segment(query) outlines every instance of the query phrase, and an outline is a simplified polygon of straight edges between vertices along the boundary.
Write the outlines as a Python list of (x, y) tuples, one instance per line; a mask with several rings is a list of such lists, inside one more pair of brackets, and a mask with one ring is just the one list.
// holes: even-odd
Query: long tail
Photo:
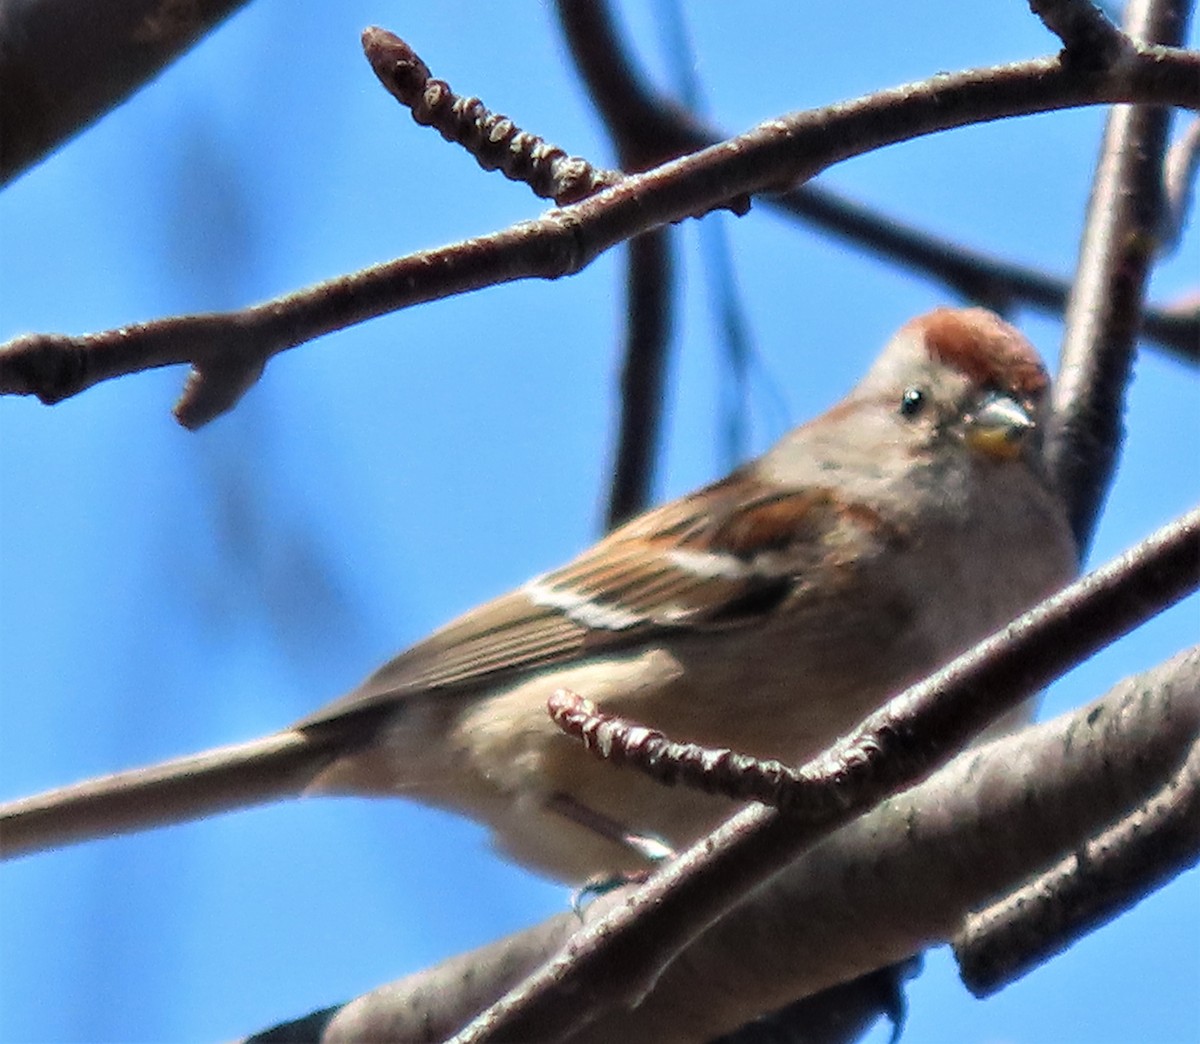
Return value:
[(204, 817), (216, 813), (298, 795), (335, 754), (328, 740), (307, 731), (291, 730), (243, 743), (218, 748), (147, 767), (113, 774), (0, 805), (0, 859), (8, 859), (53, 847)]

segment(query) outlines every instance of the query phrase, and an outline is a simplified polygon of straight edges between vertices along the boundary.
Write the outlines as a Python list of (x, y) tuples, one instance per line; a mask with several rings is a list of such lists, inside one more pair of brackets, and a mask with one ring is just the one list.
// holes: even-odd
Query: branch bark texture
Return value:
[[(1047, 443), (1047, 461), (1065, 499), (1081, 556), (1089, 546), (1097, 517), (1112, 482), (1123, 437), (1124, 402), (1139, 333), (1146, 285), (1164, 226), (1163, 177), (1171, 115), (1164, 107), (1116, 106), (1108, 119), (1092, 191), (1076, 274), (1066, 316), (1066, 330), (1054, 392), (1054, 408)], [(1176, 44), (1185, 38), (1189, 5), (1185, 0), (1130, 0), (1126, 16), (1128, 32), (1138, 40)]]
[[(590, 1025), (562, 1035), (576, 1044), (620, 1040), (622, 1044), (706, 1040), (778, 1007), (954, 936), (966, 915), (1154, 795), (1195, 750), (1200, 736), (1200, 648), (1195, 648), (1142, 675), (1125, 680), (1093, 705), (964, 754), (920, 786), (897, 796), (823, 841), (695, 940), (661, 975), (635, 1008), (612, 1007)], [(547, 922), (384, 987), (339, 1007), (249, 1038), (261, 1044), (299, 1039), (322, 1041), (441, 1040), (552, 953), (569, 952), (582, 926), (566, 912)], [(630, 900), (629, 886), (586, 908), (589, 926)], [(289, 1035), (290, 1027), (309, 1031), (302, 1037)]]

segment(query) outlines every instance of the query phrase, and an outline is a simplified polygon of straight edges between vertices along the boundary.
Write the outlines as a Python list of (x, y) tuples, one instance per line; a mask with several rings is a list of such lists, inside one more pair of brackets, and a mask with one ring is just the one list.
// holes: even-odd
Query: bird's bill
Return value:
[(971, 448), (987, 456), (999, 459), (1013, 459), (1020, 455), (1028, 436), (1032, 433), (1036, 426), (1027, 408), (1009, 395), (995, 393), (988, 396), (979, 409), (968, 417), (965, 433), (966, 441)]

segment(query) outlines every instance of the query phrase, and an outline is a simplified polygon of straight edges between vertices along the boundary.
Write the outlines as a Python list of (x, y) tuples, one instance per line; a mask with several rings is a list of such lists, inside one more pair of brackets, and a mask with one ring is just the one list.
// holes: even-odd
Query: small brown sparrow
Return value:
[(547, 712), (547, 697), (561, 687), (585, 696), (605, 712), (633, 719), (680, 739), (798, 763), (823, 748), (893, 694), (1062, 585), (1076, 572), (1076, 551), (1061, 503), (1042, 468), (1040, 430), (1049, 382), (1035, 350), (1015, 329), (987, 311), (940, 309), (904, 325), (848, 397), (724, 479), (630, 521), (569, 563), (465, 614), (382, 667), (355, 690), (279, 734), (0, 805), (0, 853), (7, 856), (290, 796), (318, 793), (401, 795), (458, 811), (490, 825), (501, 847), (519, 861), (570, 882), (644, 868), (656, 838), (676, 847), (691, 842), (732, 812), (733, 803), (601, 763), (555, 727)]

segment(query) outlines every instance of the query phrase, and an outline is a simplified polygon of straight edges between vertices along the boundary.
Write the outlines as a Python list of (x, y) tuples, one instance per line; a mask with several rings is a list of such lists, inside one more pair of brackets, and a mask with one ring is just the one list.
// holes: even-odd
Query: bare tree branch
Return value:
[[(1007, 314), (1018, 303), (1060, 316), (1066, 309), (1070, 283), (1039, 269), (1017, 264), (916, 229), (839, 196), (811, 184), (766, 199), (778, 207), (791, 211), (915, 271), (935, 278), (963, 297)], [(1200, 361), (1200, 309), (1150, 308), (1144, 313), (1141, 336), (1181, 361), (1194, 365)]]
[[(1197, 174), (1200, 169), (1200, 117), (1192, 117), (1184, 132), (1168, 151), (1164, 164), (1163, 176), (1165, 197), (1161, 249), (1165, 253), (1177, 248), (1183, 236), (1192, 202)], [(1200, 335), (1195, 339), (1200, 345)], [(1149, 318), (1144, 315), (1144, 323)]]
[(1064, 42), (1064, 60), (1097, 66), (1104, 66), (1114, 61), (1132, 45), (1130, 41), (1091, 0), (1029, 0), (1029, 6), (1045, 25)]
[[(458, 97), (443, 80), (434, 79), (428, 67), (404, 41), (383, 29), (371, 28), (363, 32), (363, 48), (376, 74), (390, 93), (411, 110), (415, 122), (436, 128), (446, 140), (463, 145), (485, 170), (500, 169), (508, 178), (528, 184), (536, 194), (561, 206), (576, 202), (621, 179), (617, 172), (602, 170), (516, 127), (510, 119), (490, 112), (479, 99)], [(609, 529), (642, 510), (648, 501), (659, 438), (670, 320), (671, 267), (668, 229), (660, 228), (630, 241), (627, 265), (628, 330), (621, 382), (622, 411), (606, 525)], [(612, 111), (601, 109), (621, 149), (620, 121)], [(626, 170), (641, 170), (633, 154), (621, 153)]]
[(1144, 805), (1029, 884), (1004, 898), (1000, 903), (970, 917), (954, 947), (964, 982), (977, 996), (989, 995), (1033, 969), (1200, 861), (1200, 740), (1195, 742), (1189, 759), (1148, 804)]
[(445, 140), (464, 146), (484, 170), (499, 170), (509, 179), (527, 184), (537, 195), (564, 206), (584, 198), (621, 179), (618, 173), (598, 169), (582, 158), (569, 156), (564, 150), (516, 126), (510, 118), (490, 111), (479, 98), (458, 96), (444, 80), (435, 79), (426, 64), (405, 41), (387, 30), (372, 26), (362, 33), (363, 50), (377, 77), (393, 97), (410, 109), (414, 122), (437, 129)]
[(635, 1004), (666, 967), (702, 931), (805, 850), (889, 794), (928, 775), (999, 715), (1033, 694), (1067, 668), (1200, 585), (1200, 507), (1101, 568), (1079, 580), (895, 698), (799, 771), (803, 781), (786, 815), (760, 807), (745, 810), (665, 866), (623, 906), (574, 941), (569, 958), (552, 961), (482, 1015), (462, 1034), (459, 1044), (500, 1039), (560, 1035), (589, 1021), (600, 1010), (612, 1004)]
[(617, 147), (622, 167), (628, 170), (646, 169), (711, 143), (689, 138), (683, 139), (677, 134), (659, 134), (663, 121), (672, 118), (664, 111), (673, 106), (651, 93), (634, 68), (630, 53), (619, 38), (609, 5), (603, 0), (556, 0), (556, 11), (575, 65), (588, 90), (589, 98), (596, 106)]
[(201, 395), (204, 381), (227, 366), (243, 384), (246, 376), (275, 354), (337, 329), (415, 304), (522, 278), (555, 278), (577, 272), (613, 245), (656, 227), (725, 206), (767, 186), (809, 178), (831, 164), (898, 141), (977, 122), (1106, 101), (1132, 101), (1200, 107), (1200, 53), (1139, 45), (1136, 53), (1107, 70), (1081, 73), (1054, 59), (1032, 60), (1001, 67), (950, 74), (878, 92), (863, 98), (768, 121), (738, 137), (625, 180), (595, 196), (504, 231), (384, 263), (237, 312), (175, 317), (80, 337), (33, 333), (0, 345), (0, 394), (36, 394), (46, 403), (58, 402), (104, 380), (153, 367), (189, 362), (201, 374), (175, 412), (183, 425), (196, 428), (212, 418), (211, 405), (228, 401), (228, 393)]
[[(1162, 173), (1171, 113), (1160, 107), (1118, 106), (1109, 115), (1094, 182), (1067, 317), (1046, 452), (1051, 475), (1066, 501), (1070, 520), (1082, 558), (1089, 546), (1097, 515), (1110, 487), (1121, 444), (1124, 397), (1129, 382), (1148, 274), (1156, 252), (1163, 211)], [(1184, 38), (1189, 4), (1184, 0), (1130, 0), (1126, 16), (1128, 32), (1138, 41), (1177, 43)]]
[[(1200, 647), (1120, 684), (1100, 701), (1052, 721), (961, 755), (947, 768), (828, 837), (701, 935), (662, 975), (635, 1008), (612, 1007), (586, 1027), (581, 1020), (568, 1031), (574, 1044), (619, 1040), (624, 1044), (705, 1039), (795, 999), (820, 995), (819, 991), (956, 934), (967, 913), (1054, 860), (1155, 793), (1189, 755), (1200, 738)], [(333, 1008), (250, 1038), (257, 1042), (308, 1041), (441, 1040), (551, 954), (571, 951), (596, 922), (635, 899), (631, 885), (589, 906), (584, 928), (568, 913)], [(576, 1002), (586, 1008), (590, 990)], [(545, 1025), (537, 1039), (553, 1036)]]
[[(904, 779), (882, 782), (888, 791), (925, 771), (918, 763), (946, 742), (953, 751), (1009, 708), (1007, 695), (1001, 704), (989, 705), (990, 695), (972, 697), (971, 715), (959, 716), (960, 694), (934, 686), (924, 706), (898, 698), (874, 714), (830, 751), (799, 768), (726, 749), (672, 741), (661, 732), (598, 710), (582, 696), (561, 689), (550, 696), (547, 709), (557, 725), (602, 760), (633, 767), (667, 785), (686, 785), (739, 800), (755, 800), (802, 818), (819, 818), (870, 803), (883, 778), (894, 772)], [(1047, 641), (1059, 652), (1087, 647), (1093, 638), (1126, 631), (1145, 618), (1129, 619), (1125, 601), (1134, 600), (1152, 614), (1200, 587), (1200, 513), (1198, 509), (1178, 522), (1169, 543), (1180, 542), (1171, 553), (1178, 556), (1180, 588), (1164, 588), (1165, 602), (1152, 593), (1161, 580), (1154, 575), (1166, 566), (1149, 547), (1164, 531), (1112, 565), (1087, 576), (1050, 599), (1002, 633), (992, 652), (1001, 663), (1009, 657), (1008, 644), (1031, 639), (1019, 633), (1022, 626), (1035, 632), (1031, 655), (1045, 657)], [(1031, 620), (1038, 615), (1059, 621), (1053, 633)]]
[[(650, 503), (654, 470), (661, 441), (661, 420), (672, 318), (673, 266), (669, 226), (630, 241), (626, 265), (627, 322), (620, 385), (621, 408), (605, 517), (605, 529), (611, 529), (644, 509)], [(614, 143), (622, 170), (640, 172), (670, 158), (657, 145), (651, 148), (640, 131), (639, 98), (626, 88), (634, 81), (602, 5), (588, 0), (557, 0), (556, 11), (575, 66)]]
[(190, 0), (186, 3), (165, 3), (161, 0), (90, 0), (82, 4), (72, 0), (7, 0), (0, 4), (0, 180), (3, 186), (53, 149), (125, 99), (240, 7), (247, 0)]
[(776, 1011), (758, 1017), (715, 1040), (710, 1044), (854, 1044), (883, 1016), (893, 1024), (892, 1044), (898, 1040), (907, 1015), (907, 1003), (903, 990), (904, 981), (918, 974), (923, 963), (922, 958), (917, 955), (792, 1002)]
[(648, 507), (660, 441), (667, 369), (667, 352), (673, 313), (672, 295), (673, 271), (670, 228), (662, 228), (637, 236), (629, 242), (626, 263), (627, 324), (620, 381), (621, 410), (605, 519), (605, 529), (611, 529)]
[[(799, 217), (852, 244), (939, 281), (964, 298), (1006, 313), (1018, 302), (1061, 316), (1065, 309), (1070, 284), (1062, 278), (958, 244), (906, 224), (814, 183), (763, 197), (770, 206)], [(656, 92), (634, 67), (629, 51), (620, 40), (605, 0), (563, 0), (559, 7), (573, 55), (595, 101), (607, 121), (610, 113), (620, 121), (621, 135), (617, 145), (643, 161), (625, 169), (639, 169), (710, 145), (728, 137)], [(1151, 309), (1146, 312), (1142, 336), (1184, 361), (1200, 363), (1200, 312), (1181, 315)]]

